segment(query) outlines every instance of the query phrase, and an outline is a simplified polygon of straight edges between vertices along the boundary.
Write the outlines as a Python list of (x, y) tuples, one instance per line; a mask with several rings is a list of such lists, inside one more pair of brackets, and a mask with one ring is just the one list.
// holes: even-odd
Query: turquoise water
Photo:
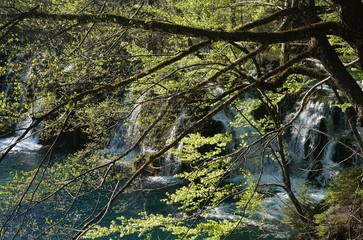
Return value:
[[(175, 182), (172, 178), (164, 177), (156, 177), (143, 180), (147, 183), (147, 191), (143, 190), (135, 190), (124, 194), (114, 206), (114, 207), (105, 217), (101, 223), (104, 226), (109, 226), (110, 222), (119, 216), (132, 217), (137, 217), (140, 212), (145, 211), (156, 214), (178, 214), (175, 207), (169, 206), (159, 200), (165, 197), (166, 192), (173, 192), (177, 186)], [(268, 240), (283, 239), (292, 239), (290, 229), (280, 223), (278, 219), (273, 216), (264, 224), (265, 228), (261, 228), (262, 225), (257, 221), (251, 221), (251, 225), (243, 229), (240, 229), (227, 238), (231, 240), (246, 239), (264, 239)], [(38, 150), (34, 151), (15, 151), (9, 154), (5, 160), (1, 163), (0, 184), (3, 184), (11, 180), (12, 174), (16, 171), (28, 171), (36, 168), (40, 163), (45, 150)], [(99, 200), (101, 204), (107, 200), (107, 192), (103, 198), (96, 198), (102, 194), (85, 196), (75, 203), (72, 209), (77, 209), (79, 214), (87, 215), (91, 211), (93, 211), (94, 204)], [(209, 217), (215, 219), (221, 219), (234, 217), (233, 213), (234, 203), (230, 202), (220, 206), (210, 213)], [(56, 218), (58, 213), (53, 210), (53, 206), (43, 206), (33, 209), (33, 214), (38, 220), (38, 224), (42, 226), (46, 218), (52, 215)], [(167, 233), (163, 232), (159, 230), (152, 231), (152, 239), (172, 239), (176, 238)], [(280, 209), (275, 206), (273, 202), (267, 206), (267, 212), (271, 211), (277, 213)], [(121, 238), (127, 240), (144, 239), (134, 235)], [(115, 235), (97, 239), (121, 239), (118, 235)], [(71, 239), (64, 235), (60, 238), (53, 239)], [(29, 239), (26, 237), (17, 237), (14, 239)], [(39, 239), (49, 239), (51, 238), (45, 237)], [(175, 185), (170, 187), (168, 184)], [(198, 238), (203, 240), (203, 237)]]
[(16, 151), (8, 155), (0, 165), (0, 185), (2, 185), (12, 179), (12, 175), (16, 172), (25, 171), (29, 171), (34, 169), (37, 168), (40, 163), (42, 159), (43, 153), (43, 151), (26, 152), (22, 152)]
[[(156, 214), (179, 214), (174, 207), (169, 206), (162, 202), (160, 202), (160, 198), (164, 198), (166, 192), (170, 192), (174, 191), (175, 187), (168, 187), (160, 189), (154, 190), (134, 197), (135, 201), (132, 202), (125, 211), (118, 213), (111, 213), (103, 223), (103, 225), (107, 226), (107, 222), (115, 217), (120, 215), (128, 217), (136, 217), (139, 212), (145, 211)], [(269, 240), (286, 239), (293, 239), (291, 232), (291, 230), (284, 226), (277, 220), (273, 222), (266, 223), (265, 229), (259, 228), (262, 226), (256, 221), (251, 221), (251, 225), (243, 229), (238, 230), (227, 238), (229, 240), (245, 240), (252, 239), (250, 240), (261, 239)], [(228, 203), (223, 205), (218, 209), (210, 214), (210, 218), (221, 220), (224, 218), (231, 218), (233, 216), (234, 203)], [(176, 238), (167, 233), (157, 230), (152, 232), (152, 239), (173, 239)], [(131, 236), (124, 237), (121, 239), (130, 240), (139, 239), (136, 234)], [(110, 239), (108, 236), (104, 238), (98, 238), (103, 240)], [(113, 239), (119, 239), (116, 234)], [(204, 239), (201, 237), (197, 239)]]

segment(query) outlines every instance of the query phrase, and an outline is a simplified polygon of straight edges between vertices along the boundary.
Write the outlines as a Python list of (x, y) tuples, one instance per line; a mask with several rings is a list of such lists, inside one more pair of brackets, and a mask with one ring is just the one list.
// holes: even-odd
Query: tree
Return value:
[[(290, 99), (302, 93), (300, 109), (305, 105), (318, 86), (327, 85), (336, 93), (336, 97), (342, 106), (351, 106), (347, 114), (357, 142), (363, 146), (355, 127), (362, 126), (363, 113), (362, 90), (358, 83), (361, 72), (348, 69), (352, 66), (362, 67), (362, 24), (360, 18), (363, 7), (362, 1), (264, 1), (257, 3), (221, 0), (217, 1), (132, 1), (125, 3), (90, 1), (79, 1), (76, 6), (64, 0), (58, 4), (43, 0), (36, 5), (6, 1), (1, 8), (1, 47), (4, 58), (2, 65), (3, 75), (13, 74), (12, 81), (21, 83), (22, 91), (12, 90), (15, 96), (26, 96), (24, 104), (19, 106), (17, 97), (12, 99), (3, 93), (1, 115), (12, 123), (23, 114), (30, 114), (33, 122), (18, 140), (22, 140), (31, 129), (43, 124), (42, 138), (50, 147), (39, 167), (33, 172), (19, 176), (13, 181), (26, 183), (6, 186), (4, 194), (11, 193), (12, 199), (9, 203), (10, 213), (4, 222), (1, 233), (6, 235), (12, 225), (17, 225), (13, 237), (21, 234), (24, 223), (30, 219), (32, 210), (53, 199), (60, 200), (59, 217), (49, 218), (48, 228), (31, 233), (37, 235), (49, 234), (58, 227), (67, 226), (76, 230), (64, 234), (74, 234), (76, 239), (81, 237), (103, 218), (109, 209), (142, 174), (156, 174), (166, 155), (173, 154), (181, 158), (189, 169), (178, 176), (188, 181), (188, 186), (170, 195), (169, 203), (178, 202), (185, 213), (185, 220), (202, 216), (208, 209), (234, 197), (242, 211), (254, 211), (262, 197), (258, 192), (259, 180), (253, 181), (248, 172), (242, 171), (248, 185), (223, 184), (226, 177), (234, 171), (239, 171), (241, 163), (247, 158), (260, 162), (262, 174), (264, 159), (272, 159), (279, 165), (283, 180), (279, 186), (286, 191), (300, 220), (312, 230), (315, 224), (308, 211), (298, 198), (291, 185), (290, 157), (286, 152), (285, 133), (296, 119), (299, 112), (288, 121), (284, 120)], [(196, 222), (190, 226), (174, 224), (177, 220), (171, 217), (145, 215), (145, 221), (139, 221), (141, 233), (153, 222), (176, 235), (191, 237), (217, 229), (215, 221)], [(63, 133), (81, 131), (87, 138), (81, 150), (66, 161), (53, 164), (52, 151)], [(235, 115), (232, 138), (222, 130), (215, 132), (205, 131), (213, 122), (213, 116), (222, 111), (233, 111)], [(127, 128), (128, 140), (122, 143), (127, 147), (116, 155), (104, 151), (120, 120)], [(96, 206), (79, 221), (71, 217), (77, 214), (75, 206), (80, 199), (92, 196)], [(131, 152), (137, 150), (132, 176), (121, 179), (118, 166)], [(224, 223), (218, 231), (221, 236), (225, 236), (242, 224), (245, 218), (244, 212), (238, 221)], [(236, 129), (253, 127), (253, 134), (238, 137)], [(14, 104), (17, 108), (16, 116), (10, 116), (8, 109)], [(14, 144), (5, 149), (1, 162), (10, 151)], [(336, 42), (343, 51), (338, 51), (329, 42)], [(190, 196), (187, 200), (180, 198), (188, 189)], [(230, 147), (232, 139), (241, 141), (237, 146)], [(133, 223), (122, 218), (121, 226)], [(311, 59), (320, 62), (323, 67), (311, 63)], [(246, 100), (246, 94), (253, 95), (253, 99)], [(178, 121), (176, 134), (171, 134)], [(30, 73), (24, 79), (25, 69)], [(264, 113), (256, 117), (257, 110)], [(182, 144), (182, 150), (175, 149)]]

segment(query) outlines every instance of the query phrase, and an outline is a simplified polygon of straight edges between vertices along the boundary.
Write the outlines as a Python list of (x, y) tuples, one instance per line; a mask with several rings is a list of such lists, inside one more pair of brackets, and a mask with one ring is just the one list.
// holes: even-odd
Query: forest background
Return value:
[[(33, 1), (3, 0), (0, 6), (0, 67), (2, 88), (0, 94), (1, 135), (5, 137), (19, 133), (16, 140), (2, 149), (0, 164), (6, 164), (8, 156), (14, 154), (14, 148), (32, 134), (38, 136), (44, 151), (35, 170), (13, 173), (11, 179), (1, 186), (1, 236), (5, 239), (16, 239), (22, 236), (47, 239), (117, 236), (135, 235), (145, 239), (154, 237), (155, 229), (171, 234), (172, 238), (223, 239), (248, 226), (250, 217), (262, 211), (264, 198), (282, 190), (290, 200), (285, 209), (285, 220), (301, 239), (358, 239), (362, 237), (362, 169), (360, 165), (363, 146), (360, 131), (363, 124), (363, 94), (361, 85), (363, 60), (363, 2), (359, 0), (293, 0), (235, 1), (231, 0), (197, 1), (156, 0), (152, 1), (53, 1), (49, 0)], [(106, 224), (99, 225), (109, 211), (126, 207), (128, 202), (121, 197), (141, 188), (147, 176), (174, 175), (180, 181), (163, 202), (179, 210), (172, 214), (152, 214), (145, 211), (135, 218), (120, 217)], [(331, 126), (326, 122), (311, 130), (309, 137), (304, 139), (306, 131), (296, 127), (303, 111), (312, 102), (326, 103), (339, 114)], [(340, 148), (334, 158), (338, 174), (321, 182), (326, 167), (322, 157), (332, 142)], [(234, 218), (221, 220), (206, 217), (211, 210), (231, 200), (235, 203)], [(314, 203), (307, 194), (310, 184), (327, 189), (326, 198)], [(266, 183), (261, 180), (272, 165), (280, 181)], [(301, 146), (291, 151), (292, 136), (300, 136)], [(227, 180), (238, 175), (244, 180), (237, 184)], [(304, 187), (294, 185), (296, 177), (305, 181)], [(333, 135), (328, 132), (329, 128), (339, 133)], [(80, 207), (87, 199), (87, 209)], [(346, 128), (349, 132), (341, 137)], [(39, 217), (40, 208), (44, 215)]]

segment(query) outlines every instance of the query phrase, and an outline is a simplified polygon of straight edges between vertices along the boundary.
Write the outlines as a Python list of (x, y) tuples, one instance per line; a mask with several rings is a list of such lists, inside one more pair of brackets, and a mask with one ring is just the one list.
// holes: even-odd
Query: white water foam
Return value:
[(152, 187), (152, 188), (165, 186), (179, 184), (181, 183), (181, 180), (178, 178), (171, 176), (149, 176), (142, 179), (142, 183), (143, 187)]
[[(26, 151), (26, 152), (39, 150), (42, 146), (38, 143), (39, 138), (37, 133), (35, 133), (29, 132), (21, 141), (17, 143), (15, 147), (13, 147), (11, 151), (19, 151), (23, 152)], [(17, 140), (26, 130), (31, 124), (31, 120), (30, 119), (23, 122), (21, 122), (17, 127), (18, 131), (12, 136), (0, 139), (0, 152), (4, 152), (10, 145), (14, 144)]]

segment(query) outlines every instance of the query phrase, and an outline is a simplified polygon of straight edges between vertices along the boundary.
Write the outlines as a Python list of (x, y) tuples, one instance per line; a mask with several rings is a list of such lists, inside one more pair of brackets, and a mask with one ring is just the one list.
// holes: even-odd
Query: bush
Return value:
[(363, 210), (362, 206), (363, 202), (363, 166), (352, 168), (338, 175), (338, 176), (332, 183), (328, 189), (325, 201), (327, 207), (326, 211), (315, 215), (315, 220), (318, 236), (324, 239), (360, 239), (363, 235)]

